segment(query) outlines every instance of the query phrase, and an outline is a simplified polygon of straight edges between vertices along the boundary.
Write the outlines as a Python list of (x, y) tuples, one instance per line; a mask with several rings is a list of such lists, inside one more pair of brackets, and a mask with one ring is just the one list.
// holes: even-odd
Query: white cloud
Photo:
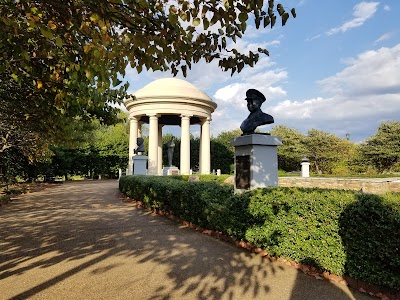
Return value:
[(323, 35), (319, 34), (317, 35), (316, 35), (310, 38), (307, 38), (306, 41), (312, 41), (321, 37)]
[(384, 5), (384, 10), (387, 11), (391, 11), (391, 7), (388, 5)]
[(394, 32), (389, 32), (387, 33), (386, 33), (382, 35), (376, 40), (375, 39), (374, 44), (377, 44), (384, 41), (391, 39), (395, 34)]
[(368, 51), (361, 54), (351, 62), (351, 65), (334, 76), (321, 80), (320, 83), (325, 91), (332, 93), (360, 96), (361, 95), (380, 95), (396, 93), (400, 92), (400, 67), (400, 43), (392, 48), (382, 48), (376, 51)]
[(325, 33), (328, 35), (332, 35), (341, 32), (345, 32), (350, 29), (362, 26), (362, 25), (376, 13), (379, 2), (361, 2), (354, 6), (353, 11), (353, 19), (342, 24), (341, 26), (333, 28), (327, 32)]
[(249, 113), (246, 106), (245, 95), (246, 91), (251, 88), (255, 88), (262, 92), (267, 97), (263, 107), (274, 100), (279, 99), (286, 96), (286, 92), (280, 84), (287, 79), (287, 72), (282, 69), (271, 69), (275, 64), (267, 57), (263, 57), (255, 67), (247, 67), (239, 74), (235, 75), (235, 82), (226, 85), (216, 90), (212, 97), (218, 105), (217, 109), (213, 114), (213, 120), (212, 130), (215, 135), (222, 131), (231, 130), (239, 128), (241, 122), (246, 118)]
[(303, 131), (314, 128), (334, 133), (343, 137), (346, 133), (350, 133), (352, 137), (358, 140), (367, 138), (366, 134), (372, 134), (381, 122), (388, 120), (400, 120), (400, 114), (400, 67), (400, 44), (392, 48), (382, 48), (376, 51), (367, 51), (351, 61), (350, 65), (335, 75), (322, 80), (319, 83), (324, 90), (331, 94), (330, 98), (318, 98), (300, 101), (287, 100), (267, 109), (275, 117), (275, 123), (297, 128)]

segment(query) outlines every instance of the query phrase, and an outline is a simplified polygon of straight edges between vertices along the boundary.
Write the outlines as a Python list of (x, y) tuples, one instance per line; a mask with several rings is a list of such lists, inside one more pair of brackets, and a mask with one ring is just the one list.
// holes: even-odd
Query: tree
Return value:
[[(184, 1), (169, 5), (167, 0), (101, 0), (97, 1), (85, 0), (33, 0), (4, 0), (0, 6), (1, 23), (0, 36), (1, 61), (0, 73), (7, 71), (12, 79), (20, 83), (26, 79), (40, 94), (48, 94), (54, 100), (50, 103), (62, 111), (80, 115), (82, 110), (107, 107), (105, 96), (109, 96), (108, 100), (121, 101), (127, 86), (123, 86), (119, 90), (111, 89), (121, 83), (118, 75), (124, 75), (128, 64), (140, 73), (143, 68), (164, 71), (169, 70), (175, 75), (181, 70), (185, 76), (190, 65), (204, 59), (207, 63), (218, 58), (221, 69), (240, 72), (246, 64), (252, 66), (258, 61), (260, 53), (268, 55), (267, 49), (258, 48), (258, 53), (251, 52), (244, 54), (229, 46), (228, 40), (236, 41), (246, 30), (248, 17), (253, 15), (257, 29), (263, 21), (263, 26), (274, 26), (277, 18), (274, 11), (275, 5), (273, 0), (269, 0), (267, 12), (263, 10), (264, 1), (243, 0), (239, 1), (227, 0), (222, 4), (217, 0), (204, 1), (196, 0), (192, 2)], [(284, 26), (289, 17), (282, 4), (277, 4), (276, 9), (280, 16)], [(294, 18), (296, 13), (292, 8), (291, 12)]]
[(400, 163), (400, 122), (384, 122), (377, 128), (377, 133), (373, 135), (363, 143), (361, 144), (360, 149), (362, 155), (367, 162), (376, 168), (379, 172), (390, 171), (396, 164)]
[[(7, 152), (22, 155), (29, 165), (38, 162), (46, 160), (52, 152), (48, 149), (49, 144), (54, 144), (70, 146), (78, 144), (87, 138), (85, 134), (92, 129), (92, 123), (82, 122), (82, 117), (61, 114), (57, 108), (46, 102), (49, 95), (39, 93), (23, 78), (23, 83), (20, 87), (7, 73), (1, 73), (0, 78), (0, 162), (4, 167), (15, 169), (9, 162), (16, 161), (7, 159)], [(107, 118), (103, 118), (103, 121), (110, 122), (115, 122), (111, 116)]]
[(291, 128), (281, 125), (273, 127), (271, 134), (282, 138), (282, 145), (278, 147), (278, 165), (279, 169), (286, 171), (296, 171), (300, 169), (300, 165), (302, 157), (307, 154), (307, 150), (305, 146), (305, 138), (307, 137), (295, 129)]
[[(221, 68), (226, 71), (239, 72), (247, 65), (254, 66), (260, 55), (269, 53), (266, 49), (258, 48), (257, 53), (250, 51), (244, 54), (231, 47), (229, 41), (235, 41), (246, 31), (248, 18), (252, 16), (257, 28), (263, 23), (263, 27), (276, 25), (275, 8), (284, 26), (289, 16), (281, 4), (275, 5), (273, 0), (268, 1), (267, 11), (262, 10), (265, 1), (244, 0), (240, 1), (225, 0), (221, 6), (220, 1), (212, 0), (179, 1), (172, 5), (166, 0), (67, 0), (3, 0), (0, 4), (0, 89), (7, 111), (9, 116), (17, 116), (17, 120), (2, 120), (1, 129), (2, 149), (16, 146), (27, 151), (29, 144), (43, 144), (44, 148), (58, 136), (63, 136), (63, 126), (72, 122), (91, 121), (94, 117), (110, 125), (118, 111), (110, 105), (126, 98), (127, 83), (122, 85), (121, 76), (125, 76), (125, 69), (129, 65), (140, 73), (142, 69), (168, 71), (175, 75), (180, 71), (185, 75), (191, 64), (203, 59), (207, 62), (217, 59)], [(27, 130), (19, 125), (23, 120), (29, 125)], [(296, 15), (292, 8), (292, 17)], [(8, 133), (15, 131), (12, 136)]]
[(342, 176), (361, 173), (364, 169), (362, 162), (359, 159), (359, 151), (357, 145), (350, 141), (346, 139), (339, 139), (336, 146), (337, 151), (337, 156), (336, 160), (332, 164), (331, 173), (340, 176)]
[(307, 155), (310, 160), (311, 166), (317, 174), (328, 173), (332, 173), (332, 168), (342, 159), (344, 151), (345, 150), (342, 146), (345, 140), (342, 140), (338, 137), (332, 134), (321, 131), (322, 130), (310, 129), (305, 140), (305, 144), (307, 148)]
[(221, 169), (221, 172), (225, 174), (229, 174), (233, 171), (234, 157), (234, 153), (235, 151), (233, 146), (231, 146), (231, 140), (236, 137), (240, 136), (242, 133), (240, 129), (228, 131), (223, 131), (216, 137), (211, 137), (211, 169)]

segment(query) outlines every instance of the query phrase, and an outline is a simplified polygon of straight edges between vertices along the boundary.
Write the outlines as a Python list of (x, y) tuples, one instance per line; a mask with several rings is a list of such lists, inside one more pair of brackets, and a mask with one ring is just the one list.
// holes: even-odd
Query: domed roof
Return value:
[(176, 78), (163, 78), (154, 81), (148, 84), (134, 93), (134, 98), (138, 99), (151, 98), (157, 99), (158, 98), (187, 98), (213, 102), (211, 98), (206, 94), (197, 88), (192, 84), (184, 80)]

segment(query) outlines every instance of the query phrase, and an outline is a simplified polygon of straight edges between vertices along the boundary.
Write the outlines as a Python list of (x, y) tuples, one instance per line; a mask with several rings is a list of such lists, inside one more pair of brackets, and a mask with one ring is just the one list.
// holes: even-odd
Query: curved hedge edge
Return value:
[(222, 241), (227, 242), (241, 248), (262, 256), (260, 257), (267, 259), (272, 262), (277, 261), (286, 265), (297, 269), (310, 276), (312, 276), (318, 279), (324, 279), (329, 281), (346, 285), (363, 293), (367, 293), (372, 296), (387, 300), (396, 300), (400, 299), (400, 291), (396, 293), (375, 285), (352, 278), (347, 275), (341, 276), (324, 271), (322, 272), (313, 266), (282, 257), (276, 257), (272, 256), (265, 250), (259, 247), (254, 246), (249, 242), (241, 240), (237, 240), (221, 232), (202, 228), (192, 223), (177, 217), (170, 213), (153, 207), (148, 207), (141, 201), (133, 199), (128, 196), (124, 193), (120, 192), (122, 195), (122, 201), (132, 203), (139, 208), (152, 212), (158, 215), (169, 219), (182, 225), (197, 231), (201, 233), (218, 239)]

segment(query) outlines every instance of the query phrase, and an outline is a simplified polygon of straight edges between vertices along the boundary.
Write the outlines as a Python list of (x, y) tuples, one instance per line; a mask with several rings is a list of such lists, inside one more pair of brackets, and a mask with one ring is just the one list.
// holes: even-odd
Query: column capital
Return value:
[(131, 121), (135, 121), (139, 122), (140, 119), (141, 118), (132, 114), (129, 114), (128, 120), (129, 119)]
[(189, 118), (193, 116), (192, 115), (182, 114), (179, 116), (183, 119), (186, 118), (184, 119), (188, 118), (191, 119)]
[(156, 113), (149, 113), (145, 115), (149, 117), (149, 118), (154, 117), (158, 117), (156, 118), (160, 117), (160, 115)]
[(203, 118), (199, 121), (201, 121), (201, 125), (202, 125), (207, 122), (209, 123), (213, 120), (212, 119), (211, 117), (205, 117), (207, 118)]

